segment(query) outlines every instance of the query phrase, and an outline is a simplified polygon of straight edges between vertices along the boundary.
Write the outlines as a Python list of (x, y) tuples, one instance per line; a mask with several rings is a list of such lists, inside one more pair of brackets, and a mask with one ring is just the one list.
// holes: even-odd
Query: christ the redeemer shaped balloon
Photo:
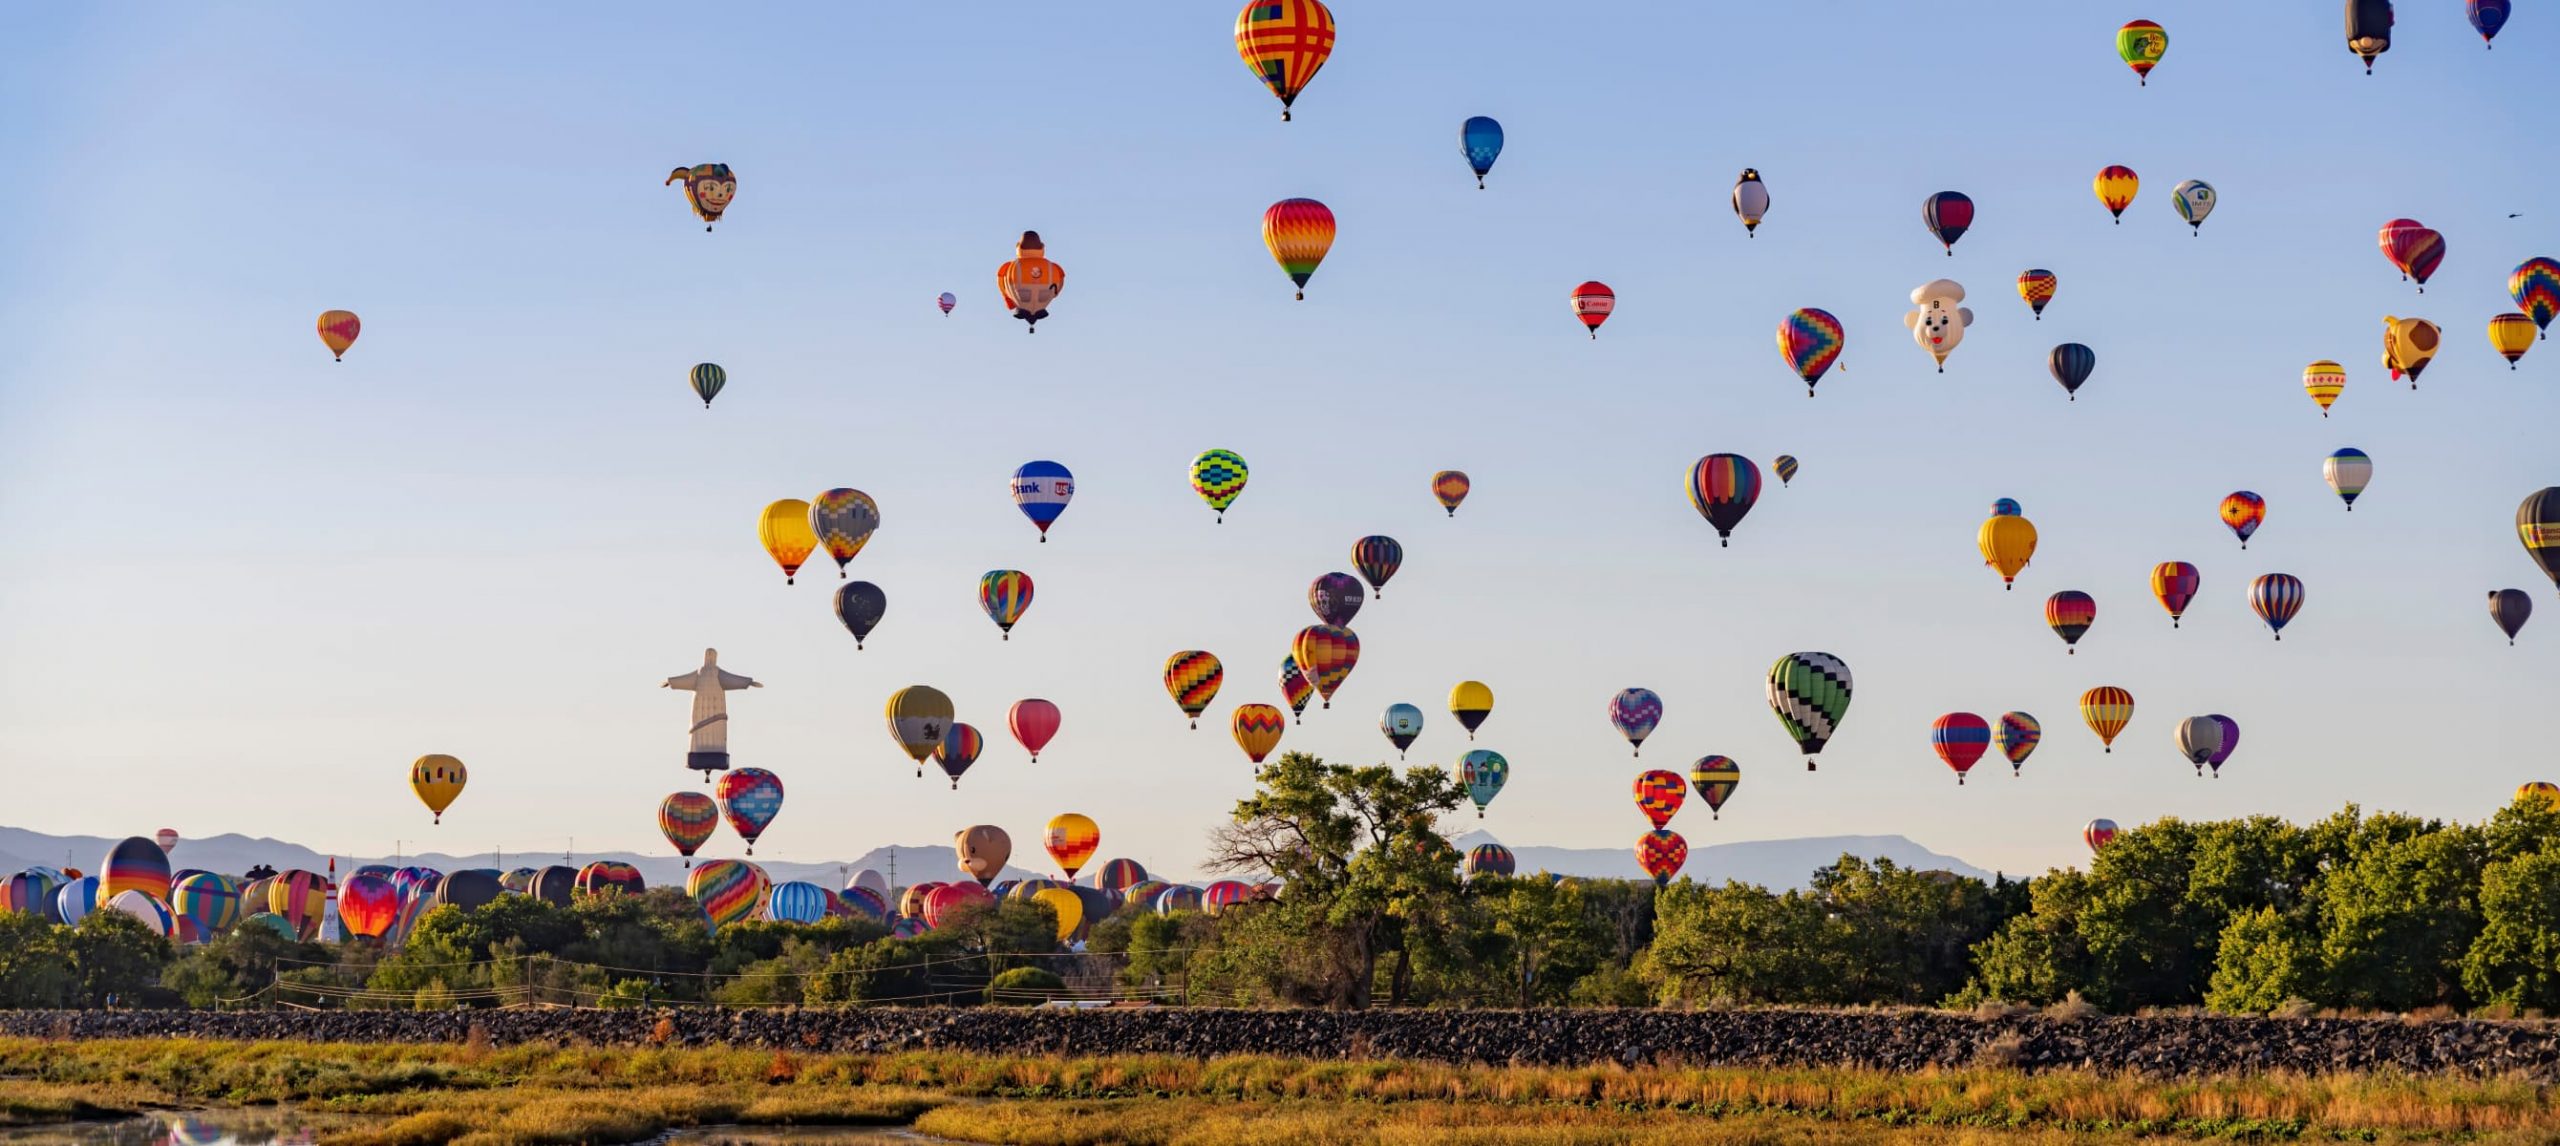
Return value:
[(666, 679), (663, 687), (693, 692), (694, 696), (687, 768), (703, 772), (705, 783), (710, 783), (711, 772), (729, 769), (729, 755), (726, 748), (727, 714), (725, 704), (725, 691), (761, 687), (761, 683), (745, 676), (725, 671), (717, 667), (717, 649), (706, 649), (704, 662), (698, 670)]

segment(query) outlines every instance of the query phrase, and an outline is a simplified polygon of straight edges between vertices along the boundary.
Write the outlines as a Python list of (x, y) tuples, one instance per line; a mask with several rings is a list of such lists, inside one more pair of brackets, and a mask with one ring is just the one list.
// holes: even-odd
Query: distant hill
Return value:
[[(1943, 870), (1988, 881), (1992, 874), (1956, 858), (1934, 852), (1898, 834), (1894, 836), (1837, 836), (1693, 845), (1681, 875), (1716, 885), (1732, 879), (1781, 891), (1808, 887), (1813, 870), (1837, 861), (1844, 853), (1867, 859), (1885, 858), (1903, 866), (1925, 870)], [(1645, 879), (1631, 849), (1580, 849), (1506, 844), (1515, 856), (1517, 870), (1596, 878)], [(1462, 835), (1453, 842), (1462, 852), (1482, 842), (1504, 842), (1479, 830)]]

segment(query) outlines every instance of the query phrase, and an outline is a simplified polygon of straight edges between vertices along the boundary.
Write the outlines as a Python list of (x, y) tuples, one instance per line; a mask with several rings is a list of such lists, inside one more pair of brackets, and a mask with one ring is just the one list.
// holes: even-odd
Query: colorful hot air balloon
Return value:
[(976, 761), (983, 750), (983, 736), (975, 727), (964, 722), (955, 721), (949, 727), (940, 744), (936, 746), (933, 759), (951, 780), (951, 789), (956, 790), (960, 777)]
[(1321, 202), (1306, 197), (1281, 200), (1267, 209), (1262, 219), (1262, 234), (1271, 255), (1298, 289), (1295, 298), (1303, 300), (1305, 286), (1325, 258), (1336, 236), (1336, 221), (1330, 210)]
[(1318, 0), (1248, 0), (1236, 19), (1235, 40), (1239, 56), (1283, 104), (1283, 121), (1289, 121), (1292, 103), (1327, 60), (1335, 42), (1335, 24), (1330, 10)]
[(719, 802), (731, 827), (746, 843), (746, 854), (752, 855), (752, 846), (779, 811), (783, 801), (783, 787), (777, 776), (766, 770), (755, 768), (740, 768), (723, 773), (717, 783)]
[[(99, 880), (94, 876), (72, 878), (57, 890), (52, 917), (65, 926), (76, 926), (99, 907), (98, 892)], [(290, 934), (289, 939), (299, 937)]]
[(2049, 372), (2066, 391), (2072, 401), (2076, 401), (2076, 392), (2088, 379), (2094, 371), (2096, 356), (2093, 350), (2083, 344), (2067, 343), (2055, 346), (2048, 356)]
[(2330, 407), (2342, 392), (2347, 379), (2341, 364), (2327, 360), (2320, 360), (2307, 365), (2303, 374), (2303, 384), (2306, 391), (2319, 407), (2326, 419)]
[(2016, 288), (2022, 300), (2028, 303), (2036, 319), (2040, 321), (2041, 313), (2053, 298), (2058, 286), (2058, 278), (2053, 272), (2043, 269), (2030, 269), (2021, 273), (2016, 280)]
[(1366, 581), (1373, 595), (1383, 599), (1383, 585), (1389, 581), (1400, 568), (1403, 553), (1400, 544), (1392, 538), (1382, 535), (1370, 535), (1357, 540), (1351, 550), (1351, 558), (1355, 568)]
[(948, 291), (940, 293), (936, 301), (941, 312), (947, 316), (956, 306), (958, 296)]
[(2034, 716), (2025, 712), (2013, 711), (2001, 715), (1994, 728), (1994, 743), (2013, 766), (2013, 777), (2021, 773), (2023, 764), (2041, 741), (2041, 726)]
[[(267, 910), (283, 918), (294, 927), (299, 938), (306, 942), (316, 939), (326, 914), (331, 885), (329, 880), (319, 873), (302, 870), (289, 870), (278, 875), (268, 886)], [(438, 883), (438, 902), (453, 902), (441, 894), (444, 886), (461, 873), (451, 873)], [(481, 872), (491, 890), (488, 899), (495, 899), (495, 878)], [(476, 906), (465, 902), (464, 907)]]
[[(1010, 836), (1000, 828), (992, 825), (975, 825), (954, 833), (955, 851), (959, 868), (976, 880), (976, 888), (982, 892), (1002, 871), (1011, 854)], [(1060, 823), (1070, 819), (1082, 821), (1088, 841), (1083, 855), (1089, 856), (1098, 839), (1090, 820), (1070, 814), (1051, 821), (1050, 836), (1058, 836)], [(1051, 849), (1054, 856), (1058, 850), (1053, 842)], [(933, 922), (929, 908), (928, 921)]]
[(1069, 812), (1055, 816), (1047, 824), (1044, 839), (1045, 849), (1071, 884), (1077, 874), (1099, 847), (1099, 830), (1094, 821), (1081, 814)]
[(1975, 213), (1973, 201), (1963, 193), (1943, 190), (1923, 200), (1923, 224), (1942, 244), (1948, 256), (1952, 257), (1952, 244), (1963, 236), (1973, 223)]
[(2158, 24), (2149, 20), (2134, 20), (2122, 26), (2117, 33), (2116, 42), (2120, 57), (2137, 75), (2140, 86), (2147, 86), (2147, 76), (2164, 55), (2168, 40), (2164, 29)]
[(982, 575), (978, 592), (980, 607), (999, 627), (1008, 642), (1010, 630), (1027, 610), (1033, 599), (1033, 583), (1027, 575), (1017, 570), (992, 570)]
[(2484, 41), (2484, 49), (2493, 48), (2493, 39), (2510, 16), (2510, 0), (2467, 0), (2466, 11), (2470, 23)]
[(2547, 257), (2537, 257), (2526, 260), (2513, 271), (2509, 280), (2509, 293), (2519, 310), (2532, 320), (2546, 339), (2548, 329), (2555, 318), (2560, 318), (2560, 261)]
[(2037, 532), (2030, 520), (2018, 514), (1994, 514), (1983, 522), (1977, 532), (1977, 544), (1986, 564), (2000, 573), (2004, 581), (2004, 589), (2014, 589), (2014, 576), (2025, 567), (2031, 559), (2037, 545)]
[(1461, 150), (1478, 181), (1480, 190), (1485, 187), (1484, 179), (1496, 161), (1503, 147), (1504, 135), (1501, 125), (1491, 117), (1473, 115), (1463, 122), (1461, 129)]
[(467, 783), (467, 771), (462, 762), (453, 756), (442, 754), (430, 754), (419, 757), (413, 763), (410, 778), (412, 790), (430, 810), (436, 823), (440, 824), (441, 813), (453, 803)]
[(1970, 769), (1991, 746), (1992, 732), (1989, 722), (1975, 713), (1955, 712), (1942, 715), (1933, 722), (1929, 738), (1933, 749), (1945, 764), (1956, 772), (1961, 786)]
[(2115, 686), (2099, 686), (2087, 690), (2081, 698), (2080, 706), (2084, 721), (2093, 732), (2100, 736), (2106, 752), (2111, 753), (2113, 740), (2129, 722), (2134, 710), (2134, 699), (2128, 691)]
[(1650, 770), (1639, 774), (1634, 783), (1634, 798), (1639, 809), (1657, 829), (1664, 828), (1684, 802), (1687, 791), (1686, 784), (1678, 773), (1662, 770)]
[(98, 869), (100, 902), (110, 901), (126, 891), (141, 891), (152, 899), (165, 902), (170, 895), (171, 867), (167, 855), (154, 840), (144, 837), (131, 837), (118, 842), (107, 852)]
[(1787, 363), (1807, 385), (1809, 397), (1813, 396), (1817, 380), (1838, 360), (1845, 346), (1845, 329), (1836, 317), (1821, 309), (1803, 308), (1791, 312), (1778, 326), (1776, 335), (1777, 345)]
[(2222, 727), (2208, 716), (2197, 716), (2182, 720), (2174, 729), (2174, 742), (2181, 755), (2190, 761), (2197, 775), (2203, 775), (2205, 765), (2221, 747)]
[(1730, 533), (1745, 517), (1756, 502), (1762, 481), (1758, 466), (1739, 454), (1717, 453), (1702, 458), (1694, 464), (1689, 474), (1687, 492), (1694, 509), (1718, 531), (1720, 547), (1729, 546)]
[(2045, 615), (2048, 626), (2066, 643), (2068, 653), (2076, 655), (2076, 642), (2093, 625), (2096, 615), (2095, 599), (2085, 592), (2074, 590), (2063, 590), (2050, 595), (2045, 606)]
[(1807, 757), (1807, 771), (1817, 770), (1814, 757), (1820, 753), (1845, 715), (1851, 699), (1853, 680), (1849, 667), (1837, 657), (1824, 652), (1797, 652), (1778, 658), (1767, 677), (1766, 691), (1770, 708)]
[(787, 498), (772, 502), (762, 510), (758, 527), (759, 539), (764, 549), (786, 574), (786, 584), (796, 584), (796, 571), (817, 547), (819, 540), (810, 523), (810, 503), (794, 498)]
[(1286, 727), (1286, 719), (1280, 709), (1266, 704), (1250, 703), (1236, 706), (1231, 718), (1231, 728), (1234, 739), (1254, 764), (1259, 764), (1278, 746)]
[(769, 877), (755, 865), (736, 859), (707, 860), (691, 870), (687, 882), (687, 893), (701, 907), (714, 930), (747, 920), (761, 906), (770, 885)]
[(2324, 462), (2324, 475), (2327, 482), (2347, 506), (2349, 513), (2358, 496), (2367, 488), (2373, 470), (2371, 459), (2363, 450), (2347, 447), (2333, 452)]
[(1382, 714), (1380, 725), (1381, 731), (1399, 751), (1401, 757), (1423, 730), (1424, 714), (1418, 707), (1408, 703), (1396, 703), (1387, 707)]
[(2519, 786), (2512, 798), (2512, 802), (2526, 802), (2560, 814), (2560, 786), (2546, 781), (2531, 781)]
[(764, 916), (767, 921), (805, 925), (817, 923), (827, 916), (826, 892), (817, 885), (803, 881), (789, 881), (773, 885), (768, 892), (763, 907)]
[(1124, 892), (1140, 883), (1148, 881), (1149, 877), (1143, 866), (1133, 860), (1123, 858), (1107, 861), (1098, 868), (1096, 885), (1103, 889), (1118, 892)]
[(333, 309), (322, 313), (317, 320), (318, 335), (333, 355), (333, 360), (342, 361), (343, 353), (350, 348), (360, 333), (361, 323), (355, 312)]
[(2219, 510), (2222, 521), (2240, 540), (2242, 549), (2246, 549), (2247, 542), (2263, 522), (2265, 515), (2265, 501), (2261, 496), (2249, 491), (2236, 491), (2223, 498)]
[(1310, 679), (1322, 700), (1322, 707), (1330, 709), (1330, 698), (1356, 666), (1360, 649), (1360, 640), (1352, 630), (1338, 626), (1314, 625), (1301, 630), (1294, 639), (1292, 655)]
[(2441, 329), (2431, 321), (2420, 318), (2404, 319), (2385, 315), (2386, 327), (2383, 360), (2393, 379), (2406, 375), (2413, 390), (2417, 388), (2417, 381), (2441, 345)]
[(1633, 687), (1622, 690), (1613, 696), (1608, 705), (1607, 714), (1611, 723), (1629, 742), (1634, 749), (1633, 756), (1640, 757), (1641, 743), (1654, 732), (1662, 716), (1662, 704), (1660, 696), (1647, 688)]
[(689, 791), (678, 791), (665, 798), (658, 812), (658, 822), (663, 835), (685, 860), (685, 867), (691, 867), (691, 858), (712, 835), (719, 821), (719, 807), (712, 797)]
[(839, 587), (834, 597), (834, 609), (839, 621), (857, 640), (857, 649), (861, 650), (863, 641), (884, 617), (886, 604), (885, 591), (869, 581), (849, 581)]
[(1606, 284), (1595, 281), (1585, 281), (1574, 288), (1569, 296), (1570, 311), (1586, 328), (1591, 338), (1596, 341), (1596, 332), (1614, 311), (1615, 294)]
[(1455, 470), (1443, 470), (1433, 474), (1432, 487), (1435, 496), (1451, 518), (1470, 491), (1471, 483), (1467, 473)]
[(1508, 781), (1509, 764), (1500, 754), (1484, 749), (1468, 751), (1460, 760), (1459, 777), (1482, 819), (1486, 808)]
[(844, 569), (864, 547), (879, 525), (880, 517), (878, 506), (869, 495), (852, 488), (837, 488), (824, 491), (810, 504), (809, 521), (811, 531), (839, 566), (840, 578), (845, 576)]
[(1738, 784), (1740, 775), (1738, 763), (1720, 755), (1710, 755), (1701, 758), (1693, 764), (1689, 777), (1690, 785), (1710, 807), (1711, 818), (1720, 819), (1720, 811)]
[(1475, 732), (1489, 716), (1494, 706), (1494, 697), (1491, 688), (1480, 681), (1466, 680), (1452, 687), (1449, 697), (1449, 707), (1452, 714), (1467, 731), (1471, 741)]
[(175, 930), (175, 919), (163, 901), (141, 891), (126, 891), (109, 896), (101, 896), (100, 910), (118, 912), (139, 920), (156, 935), (169, 938)]
[(2219, 194), (2210, 184), (2202, 180), (2190, 179), (2178, 183), (2172, 190), (2172, 203), (2180, 217), (2191, 225), (2191, 235), (2200, 235), (2200, 228), (2215, 206)]
[(2414, 278), (2419, 285), (2419, 293), (2423, 293), (2423, 285), (2441, 264), (2446, 252), (2446, 245), (2441, 233), (2412, 219), (2396, 218), (2383, 225), (2378, 234), (2378, 244), (2382, 254), (2403, 273), (2404, 280)]
[(1063, 267), (1047, 258), (1043, 241), (1036, 231), (1025, 230), (1017, 243), (1015, 258), (1000, 265), (997, 273), (1000, 295), (1005, 306), (1013, 316), (1026, 322), (1026, 332), (1036, 334), (1036, 322), (1048, 316), (1048, 308), (1063, 291), (1064, 274)]
[(1470, 882), (1479, 877), (1487, 875), (1505, 877), (1513, 876), (1516, 871), (1516, 858), (1510, 850), (1497, 843), (1485, 842), (1470, 849), (1464, 858), (1462, 872)]
[(351, 936), (379, 940), (387, 934), (398, 918), (401, 896), (389, 880), (375, 875), (356, 874), (341, 885), (337, 894), (338, 912), (342, 927)]
[(1961, 343), (1974, 318), (1972, 309), (1959, 305), (1967, 296), (1961, 284), (1941, 277), (1914, 289), (1908, 295), (1915, 308), (1903, 315), (1903, 322), (1918, 346), (1931, 355), (1940, 373), (1944, 373), (1944, 361)]
[(2391, 43), (2390, 31), (2394, 21), (2391, 0), (2348, 0), (2345, 7), (2345, 30), (2348, 50), (2362, 58), (2369, 76), (2375, 57), (2388, 51)]
[(1650, 832), (1640, 836), (1635, 849), (1640, 866), (1656, 883), (1658, 888), (1667, 885), (1685, 863), (1688, 853), (1687, 845), (1679, 834), (1664, 829)]
[(2151, 575), (2152, 591), (2173, 620), (2173, 628), (2177, 628), (2184, 611), (2200, 587), (2200, 573), (2196, 566), (2182, 561), (2169, 561), (2157, 565)]
[(2533, 319), (2521, 313), (2509, 312), (2493, 316), (2487, 327), (2487, 335), (2494, 349), (2510, 363), (2511, 370), (2515, 369), (2518, 361), (2532, 346), (2537, 336)]
[(1171, 655), (1165, 664), (1163, 678), (1167, 691), (1190, 720), (1190, 726), (1196, 730), (1197, 719), (1214, 699), (1223, 681), (1223, 666), (1213, 654), (1200, 650), (1187, 650)]
[(2303, 584), (2299, 579), (2288, 574), (2274, 573), (2260, 576), (2253, 581), (2249, 591), (2250, 605), (2275, 635), (2276, 640), (2281, 640), (2281, 630), (2298, 612), (2304, 598)]
[(894, 739), (916, 764), (918, 777), (922, 776), (922, 763), (939, 745), (953, 719), (954, 709), (949, 697), (937, 689), (924, 685), (910, 685), (892, 694), (886, 704), (885, 716)]
[(1217, 520), (1222, 523), (1223, 513), (1243, 491), (1250, 473), (1244, 459), (1232, 451), (1214, 448), (1202, 453), (1192, 461), (1189, 473), (1190, 484), (1195, 493), (1218, 514)]
[(676, 167), (661, 186), (683, 181), (685, 195), (694, 212), (706, 223), (705, 231), (710, 232), (738, 191), (738, 180), (729, 165), (722, 163), (704, 163), (691, 167)]
[(2116, 823), (2110, 819), (2098, 818), (2090, 821), (2084, 826), (2083, 839), (2093, 854), (2115, 839), (2119, 832)]
[(2122, 213), (2137, 196), (2140, 184), (2139, 175), (2130, 168), (2120, 165), (2110, 165), (2101, 169), (2093, 179), (2093, 192), (2120, 225)]
[(2531, 597), (2522, 590), (2507, 588), (2488, 592), (2488, 605), (2493, 621), (2509, 639), (2511, 647), (2517, 634), (2529, 619), (2532, 610)]
[(1771, 206), (1770, 196), (1756, 169), (1746, 168), (1739, 177), (1731, 193), (1731, 201), (1734, 212), (1745, 225), (1747, 237), (1756, 237), (1756, 227)]
[[(209, 872), (195, 872), (173, 882), (169, 904), (172, 910), (192, 924), (196, 934), (207, 939), (233, 928), (241, 916), (240, 888), (227, 877)], [(339, 891), (340, 915), (350, 934), (368, 937), (379, 936), (380, 930), (359, 930), (347, 911), (346, 887), (362, 881), (379, 890), (395, 909), (397, 897), (389, 894), (389, 882), (377, 876), (361, 875), (350, 879)]]
[(1008, 712), (1008, 725), (1014, 737), (1029, 752), (1032, 763), (1037, 763), (1040, 751), (1052, 740), (1062, 724), (1062, 713), (1054, 703), (1041, 698), (1026, 698), (1015, 703)]
[(1011, 479), (1011, 496), (1017, 507), (1039, 530), (1041, 542), (1046, 543), (1048, 529), (1065, 511), (1074, 493), (1073, 476), (1066, 466), (1050, 460), (1033, 460), (1017, 468)]
[(1303, 711), (1309, 701), (1314, 698), (1314, 686), (1307, 678), (1293, 654), (1284, 655), (1277, 672), (1277, 680), (1288, 706), (1301, 722)]
[(711, 405), (712, 401), (726, 385), (726, 371), (715, 363), (699, 363), (689, 371), (689, 383), (695, 394), (701, 399), (707, 410)]
[(1773, 472), (1780, 477), (1783, 487), (1790, 484), (1793, 476), (1798, 472), (1800, 463), (1794, 456), (1781, 454), (1774, 458), (1771, 467)]

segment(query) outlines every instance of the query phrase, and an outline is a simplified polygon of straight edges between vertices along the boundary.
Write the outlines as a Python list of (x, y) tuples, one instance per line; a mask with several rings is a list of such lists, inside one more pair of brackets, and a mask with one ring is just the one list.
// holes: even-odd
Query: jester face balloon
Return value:
[(1960, 305), (1965, 297), (1964, 287), (1950, 280), (1938, 279), (1912, 290), (1910, 296), (1915, 308), (1904, 316), (1904, 323), (1918, 345), (1932, 356), (1942, 374), (1945, 359), (1962, 341), (1966, 330), (1973, 319), (1973, 312)]
[(665, 181), (669, 185), (682, 180), (688, 201), (697, 215), (706, 222), (706, 233), (718, 222), (738, 191), (738, 180), (728, 165), (720, 163), (708, 163), (687, 167), (677, 167)]

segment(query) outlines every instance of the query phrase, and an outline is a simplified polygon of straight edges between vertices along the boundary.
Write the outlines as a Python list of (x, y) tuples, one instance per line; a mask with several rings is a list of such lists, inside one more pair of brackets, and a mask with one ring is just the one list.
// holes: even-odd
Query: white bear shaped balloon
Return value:
[(1932, 355), (1942, 374), (1947, 356), (1962, 342), (1966, 329), (1973, 320), (1973, 311), (1959, 304), (1965, 299), (1965, 290), (1959, 283), (1945, 279), (1937, 279), (1913, 290), (1909, 296), (1917, 309), (1905, 314), (1903, 322), (1920, 347)]

